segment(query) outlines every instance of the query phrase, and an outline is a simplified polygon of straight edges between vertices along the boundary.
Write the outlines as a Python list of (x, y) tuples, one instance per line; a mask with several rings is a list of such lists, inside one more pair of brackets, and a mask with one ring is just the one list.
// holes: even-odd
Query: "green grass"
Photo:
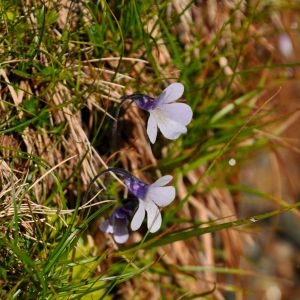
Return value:
[[(235, 239), (229, 250), (224, 231), (234, 234), (239, 241), (243, 242), (244, 231), (287, 210), (295, 211), (298, 205), (249, 188), (233, 180), (252, 152), (274, 147), (267, 137), (257, 133), (266, 129), (275, 134), (277, 125), (282, 121), (275, 112), (272, 99), (280, 92), (279, 86), (287, 80), (282, 70), (288, 66), (298, 66), (280, 62), (275, 52), (270, 51), (270, 46), (280, 30), (268, 23), (273, 12), (299, 10), (283, 0), (276, 6), (261, 0), (244, 8), (241, 0), (231, 9), (224, 4), (218, 8), (218, 19), (212, 19), (209, 5), (202, 4), (202, 10), (191, 1), (178, 11), (171, 1), (66, 1), (67, 7), (62, 7), (61, 1), (29, 1), (26, 6), (20, 1), (4, 1), (0, 2), (0, 92), (0, 151), (1, 155), (0, 228), (0, 297), (8, 299), (108, 299), (119, 298), (144, 299), (151, 293), (158, 299), (193, 299), (201, 296), (212, 300), (219, 292), (240, 294), (243, 288), (226, 280), (232, 273), (242, 277), (246, 271), (227, 257), (228, 250), (242, 257)], [(98, 229), (99, 222), (111, 212), (116, 200), (123, 199), (124, 188), (112, 180), (103, 182), (108, 191), (100, 193), (88, 209), (83, 210), (83, 198), (90, 182), (106, 165), (126, 168), (149, 182), (156, 180), (158, 174), (172, 174), (177, 191), (177, 200), (163, 211), (163, 228), (156, 234), (148, 234), (145, 228), (134, 234), (125, 246), (116, 246), (110, 237), (104, 236)], [(194, 117), (187, 134), (173, 142), (160, 138), (152, 148), (154, 159), (147, 147), (143, 112), (134, 113), (132, 106), (120, 114), (118, 149), (113, 149), (111, 131), (118, 101), (122, 95), (137, 92), (158, 95), (167, 84), (178, 80), (185, 85), (184, 99), (193, 109)], [(243, 219), (238, 213), (237, 193), (251, 193), (254, 197), (279, 205), (266, 212)], [(210, 262), (209, 249), (213, 255), (215, 265), (205, 266), (199, 257), (199, 253)], [(240, 166), (231, 168), (228, 163), (229, 158), (235, 158)], [(186, 257), (182, 255), (182, 248), (187, 252)], [(212, 198), (216, 207), (211, 207)]]

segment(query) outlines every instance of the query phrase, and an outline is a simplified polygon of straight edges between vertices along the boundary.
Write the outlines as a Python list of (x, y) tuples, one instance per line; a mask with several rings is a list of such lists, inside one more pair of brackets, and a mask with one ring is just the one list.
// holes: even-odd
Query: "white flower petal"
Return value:
[(127, 225), (127, 218), (126, 220), (122, 219), (115, 219), (114, 229), (114, 233), (113, 235), (116, 242), (120, 244), (124, 243), (128, 240), (129, 236)]
[(166, 104), (159, 107), (162, 113), (166, 118), (171, 119), (181, 124), (186, 125), (190, 123), (192, 119), (193, 114), (192, 110), (190, 106), (184, 103), (173, 103), (169, 104)]
[(144, 201), (139, 199), (139, 204), (138, 208), (135, 213), (132, 219), (131, 224), (131, 229), (134, 231), (138, 230), (140, 228), (145, 217), (145, 210)]
[(149, 139), (153, 145), (154, 142), (155, 143), (157, 136), (157, 124), (155, 119), (150, 110), (150, 115), (148, 121), (147, 128), (147, 132)]
[(174, 177), (170, 175), (166, 175), (158, 179), (152, 184), (150, 185), (153, 186), (163, 186), (169, 183), (173, 178)]
[(105, 220), (99, 227), (102, 232), (112, 234), (113, 232), (113, 227), (109, 222), (109, 220)]
[(147, 201), (146, 203), (145, 201), (145, 208), (147, 212), (147, 224), (148, 230), (152, 233), (158, 231), (161, 226), (162, 220), (161, 214), (157, 206), (151, 201)]
[(179, 83), (173, 83), (170, 85), (158, 96), (157, 101), (162, 104), (163, 103), (168, 103), (173, 102), (180, 98), (182, 95), (184, 91), (184, 87), (183, 84)]
[(129, 236), (128, 232), (127, 234), (119, 235), (114, 234), (113, 237), (114, 235), (114, 239), (118, 244), (122, 244), (124, 243), (128, 240)]
[(150, 185), (148, 191), (146, 195), (146, 199), (147, 203), (149, 201), (153, 202), (160, 207), (164, 207), (170, 204), (175, 198), (175, 188), (172, 186), (162, 187), (158, 187)]
[(156, 119), (158, 127), (164, 136), (168, 139), (174, 140), (178, 138), (180, 134), (185, 133), (187, 132), (187, 128), (183, 125), (171, 119), (165, 117), (160, 111), (156, 111), (155, 114)]

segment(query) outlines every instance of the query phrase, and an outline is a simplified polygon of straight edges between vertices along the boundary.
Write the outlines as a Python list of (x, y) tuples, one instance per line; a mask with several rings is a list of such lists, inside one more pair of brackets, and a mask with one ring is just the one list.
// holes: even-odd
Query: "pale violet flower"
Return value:
[(171, 83), (158, 97), (154, 98), (147, 95), (141, 94), (135, 94), (123, 97), (123, 99), (133, 99), (139, 108), (149, 112), (150, 115), (148, 120), (147, 129), (147, 133), (152, 144), (156, 142), (158, 127), (166, 139), (176, 140), (181, 134), (188, 132), (186, 126), (191, 122), (193, 114), (191, 107), (184, 103), (174, 103), (183, 95), (184, 89), (183, 83)]
[(281, 33), (278, 38), (278, 47), (281, 54), (286, 58), (292, 58), (294, 54), (294, 49), (292, 41), (290, 37), (287, 33)]
[(129, 237), (128, 225), (130, 224), (131, 230), (135, 231), (140, 228), (147, 213), (147, 224), (148, 230), (152, 233), (158, 231), (161, 226), (162, 218), (159, 207), (164, 207), (170, 204), (175, 198), (175, 188), (172, 186), (165, 186), (174, 178), (170, 175), (167, 175), (160, 178), (151, 184), (145, 183), (124, 169), (118, 168), (108, 168), (97, 175), (92, 181), (84, 198), (84, 204), (87, 200), (87, 196), (89, 195), (91, 186), (96, 182), (99, 177), (108, 173), (117, 175), (124, 180), (124, 183), (128, 189), (135, 198), (128, 201), (121, 207), (115, 210), (110, 217), (101, 224), (100, 228), (103, 232), (108, 233), (113, 235), (115, 241), (120, 244), (125, 243)]
[(134, 200), (130, 200), (121, 207), (115, 210), (109, 218), (102, 223), (99, 227), (101, 231), (105, 233), (112, 234), (114, 238), (114, 239), (117, 243), (122, 244), (126, 242), (128, 240), (129, 236), (128, 226), (129, 224), (129, 220), (132, 216), (134, 211), (135, 211), (137, 204), (137, 202), (135, 198)]
[(147, 212), (147, 224), (148, 230), (152, 233), (158, 231), (161, 226), (162, 219), (159, 207), (164, 207), (170, 204), (174, 200), (175, 196), (175, 188), (172, 186), (166, 186), (174, 177), (167, 175), (160, 178), (152, 184), (147, 184), (143, 182), (137, 178), (133, 176), (128, 177), (124, 180), (125, 184), (128, 188), (131, 193), (138, 198), (139, 202), (138, 208), (134, 214), (131, 223), (131, 228), (133, 231), (138, 230), (141, 226)]

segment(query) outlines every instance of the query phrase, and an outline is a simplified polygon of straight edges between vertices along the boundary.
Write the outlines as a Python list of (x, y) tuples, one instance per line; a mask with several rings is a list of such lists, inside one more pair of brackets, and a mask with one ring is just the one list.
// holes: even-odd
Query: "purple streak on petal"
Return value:
[(132, 219), (131, 224), (131, 229), (134, 231), (138, 230), (140, 228), (145, 217), (145, 211), (144, 202), (143, 200), (139, 200), (139, 204), (138, 208), (135, 213)]
[(147, 129), (147, 133), (150, 141), (153, 145), (155, 143), (157, 136), (157, 130), (158, 130), (156, 121), (151, 112), (150, 111), (150, 115), (148, 120)]
[(158, 231), (161, 226), (162, 220), (161, 214), (158, 208), (153, 202), (149, 201), (145, 202), (145, 208), (147, 212), (147, 224), (148, 230), (152, 233)]
[(117, 219), (127, 219), (128, 217), (128, 213), (125, 211), (124, 211), (122, 207), (116, 210), (115, 211), (113, 214), (114, 218)]
[(162, 187), (150, 186), (150, 187), (146, 196), (147, 201), (151, 201), (153, 202), (160, 207), (164, 207), (170, 204), (175, 198), (175, 188), (172, 186)]
[(190, 123), (192, 119), (193, 114), (192, 110), (189, 105), (188, 105), (184, 103), (173, 103), (169, 104), (163, 105), (159, 108), (162, 114), (167, 118), (175, 121), (181, 124), (186, 125)]
[(181, 97), (184, 91), (184, 86), (180, 83), (173, 83), (167, 87), (155, 100), (159, 103), (158, 106), (164, 103), (170, 103), (175, 101)]
[(138, 198), (144, 198), (145, 195), (147, 191), (148, 185), (137, 178), (134, 176), (132, 175), (125, 178), (124, 182), (127, 187), (132, 194)]
[(139, 95), (134, 101), (139, 108), (148, 111), (154, 109), (157, 105), (157, 101), (153, 98), (147, 95)]

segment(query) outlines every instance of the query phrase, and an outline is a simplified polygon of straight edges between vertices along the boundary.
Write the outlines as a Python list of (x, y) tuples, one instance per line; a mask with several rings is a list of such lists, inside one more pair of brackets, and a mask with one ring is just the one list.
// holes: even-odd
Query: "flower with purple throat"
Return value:
[(121, 207), (115, 210), (109, 218), (102, 223), (99, 227), (101, 231), (105, 233), (112, 234), (114, 238), (114, 239), (117, 243), (122, 244), (126, 242), (128, 240), (129, 236), (128, 226), (131, 218), (133, 214), (136, 209), (137, 203), (137, 199), (134, 199), (127, 202)]
[(171, 83), (158, 97), (154, 98), (147, 95), (141, 94), (135, 94), (123, 97), (123, 99), (133, 99), (139, 108), (149, 112), (150, 115), (148, 120), (147, 129), (147, 133), (152, 144), (156, 142), (158, 128), (167, 139), (175, 140), (182, 134), (187, 132), (186, 126), (191, 122), (193, 114), (190, 106), (184, 103), (175, 103), (182, 95), (184, 91), (184, 86), (180, 83)]
[(131, 175), (125, 178), (124, 182), (127, 187), (132, 194), (137, 197), (139, 202), (138, 208), (134, 214), (131, 223), (131, 228), (133, 231), (138, 230), (141, 226), (147, 212), (147, 224), (148, 230), (152, 233), (158, 231), (161, 226), (162, 219), (159, 207), (164, 207), (170, 204), (175, 198), (175, 188), (172, 186), (166, 186), (173, 178), (172, 176), (168, 175), (162, 177), (157, 180), (151, 184), (147, 184), (143, 182), (137, 178)]
[(158, 231), (161, 226), (162, 218), (159, 207), (164, 207), (170, 204), (175, 198), (175, 186), (165, 186), (174, 178), (170, 175), (167, 175), (160, 178), (150, 185), (142, 181), (124, 169), (118, 168), (108, 168), (96, 176), (93, 180), (91, 184), (97, 180), (98, 178), (106, 173), (114, 173), (123, 179), (126, 186), (131, 193), (135, 198), (129, 201), (121, 207), (115, 210), (109, 218), (104, 223), (100, 225), (100, 228), (103, 232), (112, 234), (116, 242), (121, 244), (127, 241), (129, 236), (128, 230), (129, 220), (132, 218), (130, 226), (133, 231), (138, 230), (141, 226), (144, 219), (147, 213), (147, 228), (152, 233)]

